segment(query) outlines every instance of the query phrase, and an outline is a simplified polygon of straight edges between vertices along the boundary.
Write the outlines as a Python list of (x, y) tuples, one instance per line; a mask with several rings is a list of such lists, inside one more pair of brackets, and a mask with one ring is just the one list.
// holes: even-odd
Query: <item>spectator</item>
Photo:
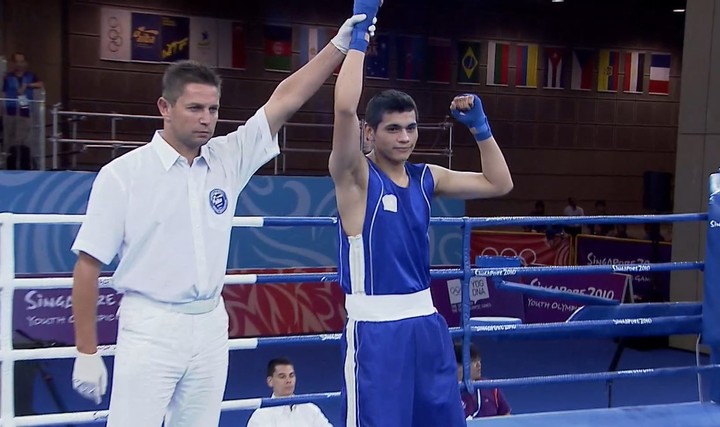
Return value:
[[(247, 427), (333, 427), (319, 408), (314, 403), (304, 403), (291, 405), (256, 409), (248, 422)], [(267, 369), (267, 384), (273, 391), (272, 398), (293, 396), (296, 384), (296, 378), (293, 364), (289, 359), (279, 358), (270, 360)]]
[(660, 224), (656, 223), (645, 223), (644, 226), (645, 235), (645, 239), (654, 242), (664, 242), (665, 240), (661, 233)]
[(625, 224), (617, 224), (612, 232), (611, 231), (609, 235), (610, 237), (623, 238), (629, 238), (628, 234), (627, 233), (627, 225)]
[[(534, 209), (530, 211), (529, 216), (545, 216), (545, 205), (543, 201), (539, 200), (536, 201)], [(544, 233), (548, 227), (546, 225), (528, 225), (524, 227), (524, 231), (529, 232), (533, 232)]]
[[(605, 224), (594, 224), (590, 225), (590, 231), (592, 235), (607, 236), (613, 230), (614, 226), (611, 224), (603, 223)], [(608, 215), (606, 206), (606, 202), (603, 200), (597, 200), (595, 203), (595, 216), (604, 216)]]
[[(504, 395), (498, 388), (493, 389), (476, 389), (474, 394), (469, 393), (463, 389), (462, 394), (463, 407), (467, 419), (486, 417), (510, 415), (511, 409)], [(486, 379), (481, 376), (481, 357), (475, 345), (471, 343), (470, 348), (470, 354), (471, 364), (470, 375), (472, 380), (475, 381)], [(458, 381), (463, 381), (462, 344), (456, 342), (455, 347)]]
[[(565, 207), (563, 212), (565, 216), (583, 216), (585, 215), (584, 211), (582, 207), (577, 206), (575, 199), (571, 196), (568, 200), (568, 205)], [(575, 236), (582, 232), (582, 224), (569, 224), (565, 226), (566, 233)]]
[(11, 56), (10, 71), (5, 74), (3, 81), (3, 97), (6, 98), (4, 105), (3, 130), (3, 143), (8, 152), (7, 165), (9, 169), (33, 169), (32, 158), (31, 138), (32, 122), (30, 101), (35, 98), (35, 90), (43, 88), (43, 82), (33, 73), (28, 70), (28, 63), (24, 54), (20, 52), (16, 52)]

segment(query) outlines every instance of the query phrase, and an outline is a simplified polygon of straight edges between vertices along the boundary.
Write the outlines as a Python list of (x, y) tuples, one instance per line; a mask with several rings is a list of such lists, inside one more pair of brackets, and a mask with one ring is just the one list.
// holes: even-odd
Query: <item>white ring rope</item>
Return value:
[[(50, 277), (46, 278), (15, 278), (11, 279), (12, 289), (36, 289), (59, 288), (67, 288), (72, 287), (73, 278), (69, 277)], [(225, 275), (225, 279), (224, 283), (227, 285), (238, 285), (255, 284), (257, 281), (257, 274), (233, 274), (231, 275)], [(101, 277), (97, 284), (102, 288), (112, 287), (113, 282), (111, 277)]]
[[(33, 214), (17, 214), (2, 212), (0, 216), (0, 382), (0, 425), (5, 427), (26, 426), (38, 426), (91, 423), (106, 419), (107, 411), (76, 412), (15, 417), (14, 380), (14, 361), (28, 360), (66, 359), (76, 357), (75, 347), (63, 347), (13, 350), (12, 333), (13, 292), (18, 289), (71, 288), (73, 282), (71, 277), (29, 278), (15, 278), (15, 224), (53, 224), (78, 225), (84, 221), (85, 215)], [(256, 409), (260, 407), (262, 398), (223, 401), (222, 405), (223, 410)], [(264, 217), (255, 216), (233, 217), (232, 226), (237, 227), (264, 227)], [(258, 338), (229, 339), (229, 350), (244, 350), (258, 348)], [(257, 274), (236, 274), (225, 276), (225, 284), (230, 285), (253, 284), (257, 282)], [(115, 345), (98, 346), (98, 352), (103, 356), (112, 356), (115, 352)], [(99, 280), (99, 287), (112, 287), (112, 278), (104, 277)]]
[[(0, 223), (7, 224), (54, 224), (77, 225), (82, 223), (85, 219), (85, 215), (80, 215), (74, 214), (70, 215), (58, 214), (14, 214), (4, 212), (0, 214)], [(264, 223), (264, 217), (258, 216), (233, 217), (232, 225), (236, 227), (263, 227)]]

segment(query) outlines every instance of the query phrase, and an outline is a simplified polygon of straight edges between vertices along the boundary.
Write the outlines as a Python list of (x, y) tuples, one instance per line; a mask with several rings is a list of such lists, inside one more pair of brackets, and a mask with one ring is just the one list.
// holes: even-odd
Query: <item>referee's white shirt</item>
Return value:
[(248, 422), (247, 427), (332, 427), (332, 425), (324, 415), (317, 405), (311, 403), (306, 403), (297, 405), (261, 408), (254, 411)]
[(231, 227), (238, 196), (256, 171), (279, 153), (277, 135), (272, 136), (264, 109), (260, 108), (244, 125), (227, 135), (213, 138), (201, 148), (200, 154), (191, 165), (162, 138), (160, 131), (156, 131), (150, 143), (133, 150), (105, 165), (99, 172), (93, 184), (84, 221), (72, 247), (73, 253), (84, 252), (109, 265), (115, 256), (119, 255), (119, 263), (114, 275), (114, 288), (120, 292), (133, 291), (157, 301), (179, 303), (220, 297), (227, 265)]

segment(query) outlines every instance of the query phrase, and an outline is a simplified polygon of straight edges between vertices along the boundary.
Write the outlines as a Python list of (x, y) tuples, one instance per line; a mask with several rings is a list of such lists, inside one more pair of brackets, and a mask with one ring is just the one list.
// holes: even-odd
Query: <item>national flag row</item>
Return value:
[[(485, 84), (489, 86), (509, 86), (511, 82), (511, 69), (515, 71), (514, 86), (528, 88), (566, 89), (568, 79), (571, 90), (591, 91), (595, 84), (598, 92), (645, 93), (667, 95), (669, 90), (671, 55), (666, 53), (650, 53), (639, 51), (624, 51), (608, 49), (569, 49), (557, 47), (541, 47), (537, 44), (523, 43), (516, 44), (488, 41), (487, 45), (485, 67)], [(481, 56), (483, 42), (461, 40), (453, 47), (450, 39), (416, 36), (379, 34), (371, 40), (366, 59), (366, 76), (371, 78), (390, 79), (391, 50), (395, 50), (396, 76), (397, 80), (420, 81), (450, 84), (454, 66), (457, 84), (481, 84), (483, 79)], [(309, 34), (306, 30), (301, 33), (301, 63), (311, 58), (304, 46), (314, 45), (305, 41)], [(539, 71), (544, 72), (544, 80), (539, 82)]]
[[(401, 80), (451, 84), (454, 66), (456, 82), (460, 84), (480, 84), (484, 83), (488, 86), (509, 86), (514, 83), (515, 87), (528, 88), (564, 89), (569, 86), (571, 90), (590, 91), (595, 87), (598, 92), (623, 92), (627, 93), (669, 95), (671, 53), (650, 53), (636, 50), (628, 51), (608, 49), (570, 49), (559, 47), (541, 47), (537, 44), (488, 41), (486, 45), (485, 63), (481, 62), (483, 42), (479, 41), (458, 40), (454, 47), (449, 39), (415, 36), (379, 34), (372, 39), (366, 57), (366, 76), (371, 78), (390, 79), (390, 58), (393, 50), (396, 66), (396, 79)], [(304, 61), (312, 57), (305, 53), (307, 49), (301, 48), (301, 57)], [(308, 44), (301, 40), (301, 47)], [(307, 33), (303, 32), (300, 37), (306, 37)]]
[[(522, 88), (536, 88), (540, 86), (547, 89), (565, 89), (569, 85), (571, 90), (591, 91), (595, 85), (597, 92), (647, 93), (652, 94), (669, 95), (671, 53), (649, 53), (641, 51), (625, 51), (609, 49), (570, 49), (558, 47), (541, 47), (537, 44), (521, 43), (515, 44), (491, 41), (487, 44), (487, 55), (485, 84), (489, 86), (508, 86), (512, 85), (511, 70), (514, 69), (514, 86)], [(481, 65), (478, 60), (483, 42), (475, 41), (459, 41), (457, 50), (458, 66), (458, 83), (473, 84), (481, 84)], [(544, 72), (543, 81), (539, 81), (540, 71)]]
[[(366, 76), (370, 78), (389, 79), (391, 63), (395, 64), (395, 79), (450, 84), (453, 79), (460, 84), (485, 84), (489, 86), (513, 86), (527, 88), (565, 89), (568, 82), (572, 90), (592, 90), (595, 83), (598, 91), (615, 92), (665, 94), (669, 93), (671, 54), (636, 51), (571, 49), (556, 47), (541, 47), (537, 44), (490, 41), (459, 40), (453, 45), (450, 39), (412, 35), (397, 35), (379, 34), (371, 39), (366, 58)], [(199, 17), (172, 16), (112, 8), (102, 8), (100, 58), (106, 60), (157, 62), (171, 62), (184, 59), (194, 59), (216, 67), (242, 69), (247, 68), (246, 24), (242, 22)], [(293, 71), (293, 41), (299, 50), (297, 68), (307, 63), (330, 41), (338, 29), (318, 26), (299, 26), (294, 41), (294, 26), (264, 24), (263, 29), (263, 62), (265, 70), (287, 72)], [(485, 61), (481, 61), (483, 44), (486, 44)], [(538, 80), (540, 70), (545, 73), (542, 83)]]

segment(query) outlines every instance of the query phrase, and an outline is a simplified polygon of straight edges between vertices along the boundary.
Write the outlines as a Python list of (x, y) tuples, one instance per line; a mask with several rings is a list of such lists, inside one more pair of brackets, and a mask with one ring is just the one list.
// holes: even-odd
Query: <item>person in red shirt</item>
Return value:
[[(510, 415), (511, 408), (502, 392), (498, 389), (476, 389), (472, 395), (463, 388), (461, 393), (462, 405), (467, 419), (486, 417)], [(470, 348), (471, 367), (470, 374), (472, 381), (478, 381), (484, 379), (481, 375), (481, 358), (477, 347), (471, 343)], [(458, 381), (463, 381), (462, 343), (455, 343), (455, 353), (457, 365), (457, 371)]]

